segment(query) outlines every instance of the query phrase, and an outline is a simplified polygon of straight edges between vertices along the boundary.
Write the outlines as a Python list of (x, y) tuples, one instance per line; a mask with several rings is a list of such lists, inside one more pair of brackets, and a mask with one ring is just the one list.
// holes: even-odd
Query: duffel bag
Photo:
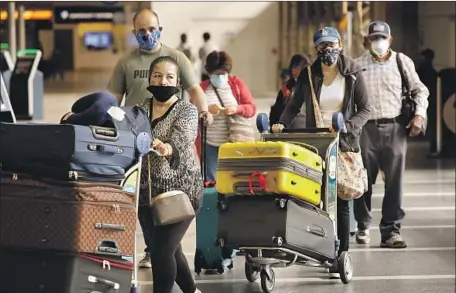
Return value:
[(0, 162), (2, 170), (64, 180), (75, 180), (84, 178), (102, 180), (122, 180), (125, 173), (136, 161), (136, 138), (133, 132), (95, 126), (64, 125), (48, 124), (22, 124), (0, 123)]

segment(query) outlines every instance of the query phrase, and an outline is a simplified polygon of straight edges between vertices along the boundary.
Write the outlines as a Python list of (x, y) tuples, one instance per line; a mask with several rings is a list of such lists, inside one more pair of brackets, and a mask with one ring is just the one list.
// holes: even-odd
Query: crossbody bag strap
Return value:
[(396, 56), (396, 60), (398, 68), (401, 78), (402, 87), (403, 95), (406, 96), (406, 94), (410, 94), (410, 87), (407, 76), (406, 72), (404, 70), (403, 63), (401, 57), (400, 58), (401, 53), (397, 51)]
[(222, 107), (224, 107), (224, 104), (218, 92), (218, 91), (215, 86), (211, 85), (214, 90), (215, 93)]
[(321, 128), (325, 126), (324, 125), (323, 119), (316, 95), (314, 89), (312, 79), (311, 67), (309, 65), (307, 68), (308, 73), (309, 85), (311, 93), (313, 108), (316, 121), (316, 126), (317, 128)]

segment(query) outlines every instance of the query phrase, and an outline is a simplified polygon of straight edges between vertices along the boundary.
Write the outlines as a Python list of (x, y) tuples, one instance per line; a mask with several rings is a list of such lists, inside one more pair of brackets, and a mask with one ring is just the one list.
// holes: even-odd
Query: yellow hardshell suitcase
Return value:
[(241, 143), (227, 143), (220, 146), (217, 165), (216, 188), (219, 193), (227, 195), (272, 194), (284, 194), (296, 197), (317, 206), (321, 201), (321, 189), (323, 173), (323, 161), (315, 147), (303, 143), (275, 142), (243, 142)]

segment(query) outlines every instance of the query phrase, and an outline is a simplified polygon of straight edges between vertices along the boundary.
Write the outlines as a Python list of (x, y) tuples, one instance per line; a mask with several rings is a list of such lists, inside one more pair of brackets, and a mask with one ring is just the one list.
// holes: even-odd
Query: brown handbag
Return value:
[(152, 188), (151, 190), (152, 182), (150, 172), (151, 165), (150, 162), (150, 155), (147, 157), (148, 161), (148, 178), (149, 200), (151, 207), (155, 226), (163, 226), (173, 224), (192, 219), (195, 217), (195, 212), (188, 195), (182, 191), (179, 190), (169, 191), (158, 195), (154, 198), (152, 198)]

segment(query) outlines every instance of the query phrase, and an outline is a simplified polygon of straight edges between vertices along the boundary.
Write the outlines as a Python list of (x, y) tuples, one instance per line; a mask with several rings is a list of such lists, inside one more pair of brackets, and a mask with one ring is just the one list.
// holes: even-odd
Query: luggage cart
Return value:
[[(339, 131), (345, 131), (342, 113), (335, 113), (333, 116), (333, 128), (336, 132), (330, 132), (328, 128), (312, 129), (285, 129), (281, 134), (274, 134), (268, 133), (269, 129), (267, 114), (259, 114), (257, 118), (257, 126), (262, 135), (262, 141), (302, 142), (308, 144), (317, 148), (325, 163), (324, 170), (325, 174), (324, 191), (321, 209), (329, 215), (332, 221), (336, 236), (334, 240), (336, 249), (332, 258), (316, 258), (308, 256), (293, 250), (281, 247), (284, 240), (279, 237), (275, 241), (275, 246), (256, 247), (244, 246), (239, 247), (240, 255), (245, 255), (245, 276), (249, 282), (256, 282), (260, 277), (262, 290), (266, 293), (272, 292), (275, 286), (275, 278), (274, 267), (287, 267), (295, 264), (314, 267), (321, 267), (339, 272), (341, 281), (346, 285), (351, 281), (353, 274), (353, 266), (351, 256), (346, 252), (341, 253), (339, 258), (338, 253), (339, 241), (337, 237), (337, 163), (338, 152)], [(280, 201), (281, 207), (286, 205), (286, 201)]]
[[(135, 165), (131, 168), (129, 170), (125, 175), (125, 179), (120, 183), (124, 191), (130, 192), (136, 194), (136, 214), (138, 214), (139, 202), (139, 192), (140, 178), (141, 170), (142, 158), (140, 157)], [(135, 234), (134, 248), (135, 247), (134, 253), (132, 257), (133, 267), (131, 288), (130, 293), (140, 293), (140, 284), (138, 280), (138, 271), (137, 262), (136, 247), (137, 243)]]

